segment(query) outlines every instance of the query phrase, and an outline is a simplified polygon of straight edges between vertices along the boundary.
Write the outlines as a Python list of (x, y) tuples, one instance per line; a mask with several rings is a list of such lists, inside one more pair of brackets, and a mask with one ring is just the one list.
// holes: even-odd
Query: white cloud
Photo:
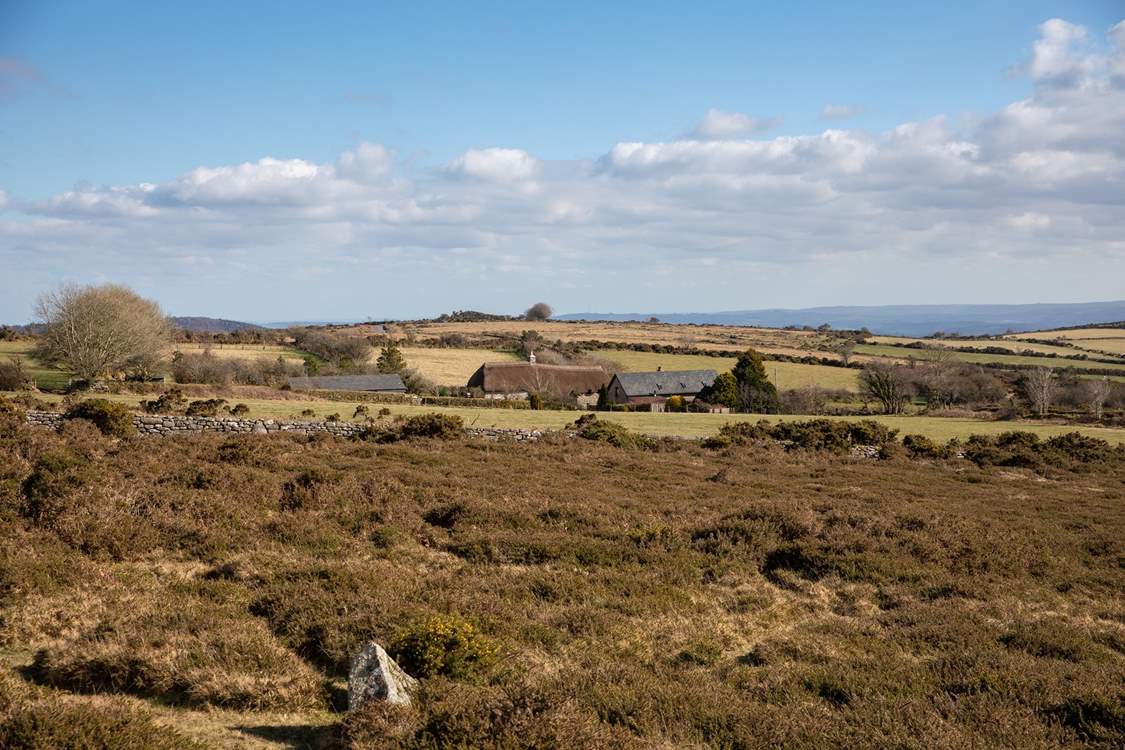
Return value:
[[(839, 128), (799, 135), (750, 137), (763, 123), (746, 115), (709, 110), (695, 132), (668, 142), (618, 142), (603, 154), (572, 162), (545, 162), (520, 149), (470, 149), (440, 168), (414, 167), (380, 144), (361, 143), (328, 163), (272, 158), (228, 166), (200, 167), (166, 182), (116, 186), (82, 185), (34, 204), (9, 196), (0, 227), (0, 260), (15, 270), (33, 266), (43, 277), (141, 267), (218, 286), (231, 278), (277, 275), (279, 285), (313, 267), (341, 288), (375, 276), (399, 281), (379, 286), (388, 299), (413, 299), (419, 277), (437, 297), (479, 289), (494, 290), (474, 304), (489, 304), (508, 282), (516, 289), (549, 283), (559, 290), (602, 289), (614, 307), (622, 294), (695, 294), (695, 306), (757, 306), (746, 295), (767, 272), (804, 290), (811, 273), (828, 289), (860, 266), (878, 278), (932, 262), (971, 268), (995, 279), (1033, 259), (1042, 272), (1041, 297), (1053, 297), (1056, 279), (1073, 277), (1076, 255), (1108, 290), (1125, 257), (1125, 25), (1114, 26), (1104, 54), (1080, 27), (1048, 21), (1024, 68), (1033, 85), (1030, 96), (970, 122), (940, 115), (876, 132)], [(732, 285), (722, 303), (690, 274), (703, 258), (724, 270), (715, 288)]]
[(710, 108), (703, 118), (690, 133), (689, 137), (702, 140), (725, 139), (740, 137), (745, 137), (777, 127), (782, 121), (782, 117), (757, 117), (737, 112), (727, 112), (714, 108)]
[(502, 148), (470, 149), (445, 167), (448, 174), (492, 182), (510, 182), (532, 179), (539, 170), (539, 161), (523, 150)]

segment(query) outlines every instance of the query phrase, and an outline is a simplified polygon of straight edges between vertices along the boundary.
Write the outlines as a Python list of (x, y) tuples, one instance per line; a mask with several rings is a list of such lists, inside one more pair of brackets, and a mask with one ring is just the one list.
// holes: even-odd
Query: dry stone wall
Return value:
[[(269, 434), (286, 432), (308, 434), (325, 433), (341, 437), (355, 437), (364, 430), (364, 425), (348, 422), (307, 421), (293, 421), (227, 418), (191, 417), (176, 415), (144, 415), (138, 414), (133, 416), (133, 424), (141, 435), (160, 436), (185, 433), (217, 432), (226, 433)], [(530, 429), (487, 428), (474, 427), (464, 429), (467, 436), (495, 440), (505, 439), (523, 442), (534, 442), (542, 437), (543, 431)], [(27, 412), (28, 423), (58, 430), (63, 420), (61, 413), (34, 410)]]

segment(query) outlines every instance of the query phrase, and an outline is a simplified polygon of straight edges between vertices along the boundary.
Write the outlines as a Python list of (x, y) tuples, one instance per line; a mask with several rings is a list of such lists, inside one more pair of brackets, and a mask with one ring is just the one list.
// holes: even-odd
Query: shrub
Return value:
[(352, 415), (353, 419), (357, 419), (361, 417), (365, 417), (369, 415), (369, 408), (363, 404), (359, 404), (355, 409)]
[(86, 750), (96, 748), (128, 748), (132, 750), (205, 750), (206, 746), (191, 739), (172, 728), (155, 723), (148, 715), (138, 710), (105, 704), (89, 705), (58, 701), (43, 701), (25, 704), (5, 717), (0, 712), (0, 746), (9, 750)]
[(380, 443), (392, 443), (401, 440), (428, 438), (447, 440), (458, 438), (464, 434), (464, 422), (459, 416), (430, 413), (405, 418), (401, 417), (392, 425), (373, 425), (366, 427), (360, 435), (361, 439), (370, 440)]
[(912, 458), (931, 458), (938, 459), (952, 457), (953, 451), (949, 445), (942, 445), (923, 435), (915, 434), (910, 434), (903, 437), (903, 446)]
[(185, 414), (190, 417), (215, 417), (226, 408), (227, 400), (220, 398), (209, 399), (192, 401), (187, 407)]
[(686, 410), (686, 403), (684, 397), (677, 395), (675, 395), (668, 398), (667, 402), (665, 404), (666, 411), (673, 412), (682, 412)]
[(628, 448), (651, 448), (655, 441), (645, 435), (631, 432), (625, 427), (615, 422), (599, 420), (593, 413), (582, 416), (571, 425), (578, 437), (588, 440), (608, 443), (617, 447)]
[(85, 419), (94, 423), (103, 434), (118, 437), (125, 437), (135, 433), (135, 429), (132, 419), (132, 415), (126, 405), (104, 399), (89, 399), (76, 404), (66, 411), (64, 417), (68, 419)]
[(22, 361), (18, 357), (13, 359), (0, 362), (0, 390), (16, 391), (29, 387), (32, 383), (32, 378), (23, 368)]
[(162, 393), (156, 400), (143, 400), (140, 405), (143, 411), (152, 414), (168, 414), (178, 412), (185, 409), (186, 401), (180, 389), (176, 388), (172, 388)]
[(882, 446), (895, 441), (898, 431), (876, 421), (867, 419), (852, 423), (848, 423), (848, 429), (849, 437), (853, 444), (860, 445), (873, 445)]
[(239, 403), (232, 407), (230, 411), (231, 415), (236, 416), (243, 416), (249, 414), (250, 410), (246, 404), (242, 403)]
[(388, 651), (409, 674), (421, 678), (441, 676), (464, 680), (476, 679), (495, 663), (499, 655), (499, 647), (495, 642), (481, 635), (471, 623), (453, 615), (436, 615), (400, 631), (391, 642)]

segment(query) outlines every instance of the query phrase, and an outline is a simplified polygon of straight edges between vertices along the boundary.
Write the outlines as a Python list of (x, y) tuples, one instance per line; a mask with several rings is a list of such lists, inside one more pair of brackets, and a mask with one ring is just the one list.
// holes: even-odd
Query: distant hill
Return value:
[(733, 311), (710, 313), (578, 313), (554, 316), (559, 320), (644, 321), (654, 316), (663, 322), (775, 327), (828, 325), (840, 329), (860, 329), (865, 327), (875, 333), (887, 335), (926, 336), (939, 331), (964, 335), (993, 335), (1013, 331), (1026, 331), (1058, 328), (1125, 319), (1125, 301), (1084, 303), (996, 305), (984, 304), (857, 306), (820, 307), (800, 309), (770, 309)]
[(250, 323), (216, 318), (197, 316), (188, 316), (184, 317), (171, 317), (170, 319), (174, 325), (184, 330), (200, 333), (229, 333), (244, 330), (255, 330), (262, 329), (262, 326)]

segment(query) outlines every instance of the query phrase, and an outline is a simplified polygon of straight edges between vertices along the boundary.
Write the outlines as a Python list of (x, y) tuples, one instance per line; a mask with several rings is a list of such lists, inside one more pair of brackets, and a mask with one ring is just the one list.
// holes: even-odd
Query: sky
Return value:
[(1125, 298), (1125, 8), (1120, 1), (893, 3), (463, 3), (89, 2), (0, 0), (0, 322), (30, 321), (36, 296), (62, 283), (130, 285), (174, 315), (207, 315), (254, 321), (413, 318), (461, 309), (514, 313), (543, 300), (560, 312), (703, 311), (852, 304), (1077, 302)]

